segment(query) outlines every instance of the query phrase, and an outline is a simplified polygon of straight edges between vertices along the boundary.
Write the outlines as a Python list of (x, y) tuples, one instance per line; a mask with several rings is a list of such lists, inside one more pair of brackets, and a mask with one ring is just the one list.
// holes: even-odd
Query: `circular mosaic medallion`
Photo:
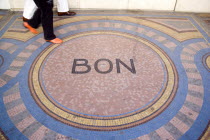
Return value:
[(169, 105), (176, 93), (178, 79), (176, 70), (173, 63), (163, 50), (147, 40), (132, 35), (115, 32), (89, 32), (67, 37), (64, 44), (60, 44), (52, 45), (44, 50), (36, 59), (30, 69), (29, 78), (30, 89), (33, 97), (37, 104), (50, 116), (64, 123), (78, 128), (101, 131), (110, 131), (124, 129), (135, 126), (148, 121), (158, 115)]

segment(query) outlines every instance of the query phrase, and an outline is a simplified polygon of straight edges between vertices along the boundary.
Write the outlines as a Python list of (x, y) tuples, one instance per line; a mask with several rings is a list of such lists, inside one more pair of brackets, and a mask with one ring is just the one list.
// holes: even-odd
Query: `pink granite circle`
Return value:
[[(156, 98), (163, 88), (165, 80), (164, 79), (164, 73), (165, 69), (162, 64), (162, 61), (158, 55), (151, 48), (136, 40), (114, 35), (90, 35), (67, 41), (56, 48), (48, 57), (44, 62), (40, 75), (42, 81), (42, 85), (51, 98), (63, 106), (71, 110), (85, 114), (106, 116), (122, 114), (130, 112), (140, 108), (146, 107), (148, 105)], [(90, 72), (83, 74), (72, 74), (72, 68), (74, 59), (86, 59), (91, 68)], [(94, 63), (100, 59), (108, 59), (112, 62), (113, 68), (111, 72), (106, 74), (98, 73), (94, 68)], [(131, 68), (130, 59), (134, 59), (134, 65), (136, 70), (136, 74), (132, 73), (121, 64), (121, 73), (117, 73), (116, 63), (116, 59), (120, 59)], [(98, 68), (102, 71), (107, 71), (110, 67), (109, 63), (105, 61), (98, 62)], [(75, 70), (79, 71), (84, 71), (88, 68), (80, 66)]]

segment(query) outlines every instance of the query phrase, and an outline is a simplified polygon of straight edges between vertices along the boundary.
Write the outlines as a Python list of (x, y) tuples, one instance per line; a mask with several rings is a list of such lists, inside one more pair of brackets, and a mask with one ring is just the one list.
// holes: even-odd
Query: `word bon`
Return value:
[[(72, 74), (83, 74), (87, 73), (91, 71), (91, 67), (92, 66), (88, 65), (88, 60), (86, 59), (74, 59), (73, 64), (72, 70)], [(110, 73), (113, 69), (113, 63), (108, 59), (99, 59), (94, 63), (94, 67), (95, 71), (101, 74), (105, 74)], [(124, 66), (127, 70), (134, 74), (136, 74), (136, 70), (135, 68), (133, 59), (130, 59), (130, 66), (129, 66), (119, 59), (116, 59), (116, 65), (117, 73), (121, 73), (121, 69), (120, 69), (121, 67), (119, 66)], [(99, 63), (101, 62), (103, 61), (107, 62), (109, 66), (108, 70), (103, 70), (99, 69)], [(87, 69), (85, 70), (81, 70), (79, 71), (75, 69), (78, 67), (84, 67)]]

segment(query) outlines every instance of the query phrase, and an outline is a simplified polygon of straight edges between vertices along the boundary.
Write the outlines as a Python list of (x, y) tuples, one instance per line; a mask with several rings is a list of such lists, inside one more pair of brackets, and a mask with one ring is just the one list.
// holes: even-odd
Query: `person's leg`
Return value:
[(58, 38), (54, 35), (53, 26), (53, 10), (52, 12), (53, 4), (53, 0), (34, 0), (34, 1), (38, 8), (31, 20), (27, 21), (29, 22), (24, 22), (25, 27), (26, 27), (32, 32), (31, 28), (32, 29), (34, 29), (40, 22), (41, 21), (43, 27), (44, 35), (45, 40), (54, 43), (62, 43), (62, 40)]
[(72, 11), (69, 11), (68, 0), (57, 0), (57, 4), (58, 16), (72, 16), (76, 15), (76, 13)]
[(32, 27), (34, 28), (38, 28), (41, 23), (41, 10), (42, 9), (38, 8), (37, 9), (34, 13), (33, 17), (32, 18), (28, 20), (28, 24)]
[(23, 19), (31, 19), (35, 11), (36, 11), (37, 7), (33, 0), (25, 0), (24, 8), (23, 15)]
[(68, 1), (66, 0), (57, 0), (57, 11), (60, 12), (65, 12), (69, 11)]
[(41, 18), (42, 24), (44, 32), (44, 36), (45, 40), (51, 40), (56, 38), (55, 34), (54, 36), (53, 21), (53, 12), (52, 10), (53, 6), (52, 8), (49, 4), (48, 6), (42, 7), (41, 8), (41, 13), (42, 11)]
[(34, 28), (38, 28), (39, 24), (40, 26), (41, 20), (41, 9), (39, 8), (38, 7), (34, 14), (32, 18), (26, 21), (24, 21), (23, 25), (31, 31), (32, 33), (37, 34), (38, 33), (36, 29)]
[(29, 25), (33, 28), (37, 28), (41, 22), (43, 28), (44, 34), (45, 41), (46, 40), (52, 40), (56, 38), (55, 34), (54, 36), (53, 23), (53, 10), (52, 12), (53, 4), (53, 0), (34, 0), (34, 1), (38, 8), (35, 12), (33, 16), (28, 22)]

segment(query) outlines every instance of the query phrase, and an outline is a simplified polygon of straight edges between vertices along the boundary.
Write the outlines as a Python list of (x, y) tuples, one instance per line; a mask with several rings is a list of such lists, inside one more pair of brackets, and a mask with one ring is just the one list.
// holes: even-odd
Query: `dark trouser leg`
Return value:
[(53, 21), (53, 13), (52, 8), (51, 6), (47, 6), (43, 8), (41, 8), (42, 16), (41, 14), (41, 19), (44, 32), (44, 38), (47, 40), (51, 40), (56, 38), (55, 34), (54, 36)]
[(28, 22), (28, 24), (34, 28), (38, 28), (41, 22), (41, 10), (39, 7), (35, 12), (33, 16)]
[(43, 27), (44, 35), (45, 40), (51, 40), (56, 38), (55, 34), (54, 36), (53, 23), (53, 10), (52, 12), (53, 5), (53, 1), (51, 0), (34, 0), (34, 1), (38, 8), (34, 14), (34, 15), (31, 20), (28, 21), (29, 25), (30, 25), (34, 28), (37, 28), (39, 25), (41, 21)]

